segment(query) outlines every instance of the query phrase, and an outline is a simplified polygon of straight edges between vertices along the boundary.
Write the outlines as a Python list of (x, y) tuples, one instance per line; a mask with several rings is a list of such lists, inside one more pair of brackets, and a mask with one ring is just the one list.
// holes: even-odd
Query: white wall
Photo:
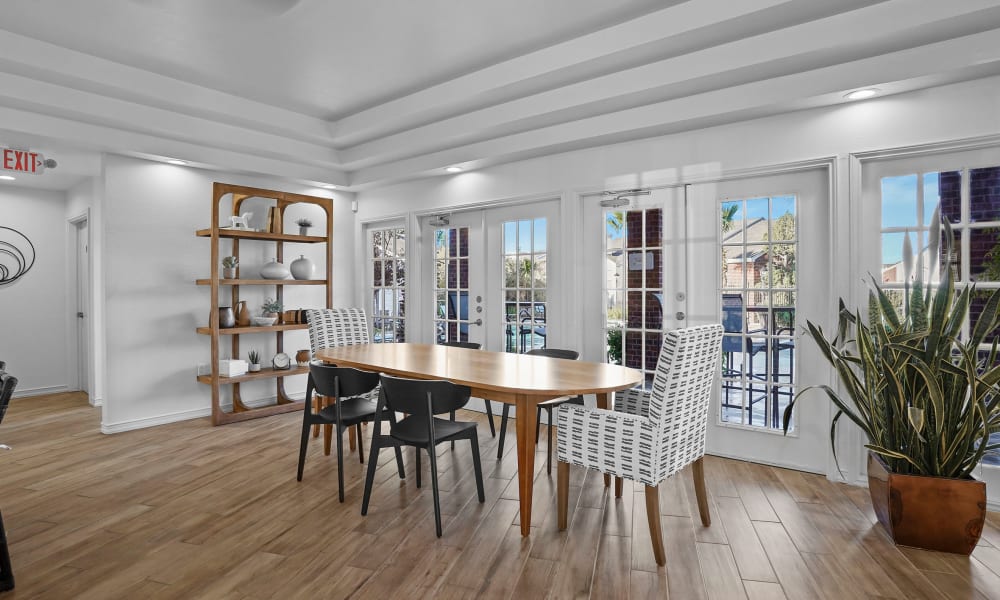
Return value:
[[(195, 286), (195, 280), (210, 275), (210, 240), (196, 237), (195, 230), (209, 227), (213, 181), (217, 181), (335, 198), (334, 225), (334, 306), (345, 306), (353, 303), (353, 289), (337, 282), (353, 280), (353, 242), (354, 220), (348, 195), (234, 174), (221, 173), (109, 155), (105, 161), (103, 200), (104, 275), (103, 290), (107, 374), (102, 431), (114, 432), (210, 414), (210, 388), (196, 381), (196, 366), (210, 361), (210, 338), (196, 333), (195, 327), (207, 325), (210, 305), (208, 286)], [(242, 276), (249, 275), (273, 255), (273, 243), (244, 241), (241, 245)], [(324, 299), (322, 287), (286, 287), (286, 308), (322, 306)], [(268, 360), (274, 353), (274, 334), (242, 337), (241, 355), (255, 345)], [(324, 265), (321, 245), (286, 245), (286, 265), (295, 257), (292, 252), (309, 254), (320, 270)], [(274, 395), (273, 381), (242, 385), (243, 398), (249, 400), (268, 398)], [(304, 330), (285, 334), (285, 352), (308, 347), (308, 336)], [(242, 289), (256, 312), (264, 295), (274, 295), (274, 289)], [(288, 392), (304, 394), (305, 377), (296, 377), (285, 383)], [(258, 223), (265, 212), (250, 206)], [(223, 288), (222, 299), (229, 305), (229, 288)], [(288, 218), (285, 231), (298, 230)], [(326, 229), (318, 222), (314, 233), (323, 234)], [(229, 355), (228, 342), (223, 344), (223, 358)]]
[[(63, 391), (72, 386), (67, 334), (75, 299), (66, 293), (67, 244), (74, 242), (66, 238), (65, 215), (66, 198), (64, 193), (20, 188), (0, 184), (0, 225), (12, 228), (24, 234), (35, 247), (36, 259), (30, 271), (14, 282), (0, 287), (0, 360), (7, 361), (7, 370), (19, 379), (15, 396), (21, 396)], [(0, 229), (0, 239), (10, 242), (14, 238)]]

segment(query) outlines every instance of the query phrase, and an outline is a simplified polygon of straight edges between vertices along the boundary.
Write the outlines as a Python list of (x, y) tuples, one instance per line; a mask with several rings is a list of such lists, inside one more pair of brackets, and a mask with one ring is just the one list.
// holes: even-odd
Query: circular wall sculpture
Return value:
[(8, 227), (0, 226), (0, 285), (5, 285), (15, 281), (27, 273), (35, 263), (35, 248), (28, 238), (20, 232)]

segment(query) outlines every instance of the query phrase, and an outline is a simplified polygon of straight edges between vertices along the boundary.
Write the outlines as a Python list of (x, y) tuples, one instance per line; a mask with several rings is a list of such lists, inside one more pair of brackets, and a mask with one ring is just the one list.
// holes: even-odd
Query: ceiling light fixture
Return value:
[(879, 92), (879, 90), (874, 88), (868, 88), (854, 91), (847, 93), (844, 97), (849, 100), (861, 100), (869, 98), (876, 96)]
[(6, 175), (0, 175), (0, 180), (10, 181), (14, 181), (16, 178), (12, 176)]
[(463, 169), (460, 167), (455, 166), (451, 166), (444, 169), (449, 173), (457, 173), (462, 171)]
[(165, 161), (169, 164), (180, 166), (186, 166), (188, 163), (185, 161), (180, 160), (176, 159), (169, 159)]

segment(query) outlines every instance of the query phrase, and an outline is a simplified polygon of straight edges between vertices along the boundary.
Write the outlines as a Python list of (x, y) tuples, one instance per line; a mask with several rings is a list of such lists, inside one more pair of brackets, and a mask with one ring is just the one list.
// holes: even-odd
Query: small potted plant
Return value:
[(237, 268), (239, 264), (239, 259), (235, 256), (227, 256), (222, 259), (223, 273), (223, 278), (228, 279), (233, 279), (237, 278)]
[(308, 229), (313, 226), (311, 219), (305, 218), (300, 218), (295, 222), (299, 225), (300, 229), (299, 228), (300, 235), (308, 235)]
[(248, 351), (249, 372), (259, 372), (261, 369), (260, 357), (259, 353), (256, 349), (252, 349)]
[(255, 327), (273, 326), (278, 320), (280, 312), (282, 309), (282, 304), (278, 301), (267, 297), (261, 307), (261, 316), (251, 318)]

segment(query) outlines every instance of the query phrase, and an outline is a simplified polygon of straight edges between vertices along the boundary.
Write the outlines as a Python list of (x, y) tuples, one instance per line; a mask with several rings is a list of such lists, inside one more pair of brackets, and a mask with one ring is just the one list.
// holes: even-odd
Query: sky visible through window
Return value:
[[(914, 249), (922, 247), (923, 239), (918, 243), (915, 231), (921, 217), (918, 213), (917, 197), (918, 175), (909, 174), (895, 177), (886, 177), (881, 180), (882, 192), (882, 229), (899, 228), (913, 228), (909, 238)], [(933, 214), (939, 203), (939, 172), (923, 173), (923, 210), (921, 227), (929, 226)], [(903, 232), (882, 234), (882, 264), (889, 265), (899, 263), (902, 257)]]

